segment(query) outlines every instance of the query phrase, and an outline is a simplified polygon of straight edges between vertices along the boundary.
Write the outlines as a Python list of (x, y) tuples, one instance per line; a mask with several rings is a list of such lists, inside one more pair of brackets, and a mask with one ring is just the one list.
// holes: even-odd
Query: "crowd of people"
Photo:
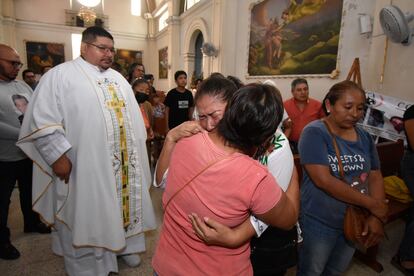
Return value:
[[(12, 245), (7, 223), (10, 200), (14, 185), (18, 183), (25, 232), (52, 233), (52, 251), (64, 258), (67, 275), (107, 275), (118, 270), (117, 256), (133, 268), (142, 263), (138, 253), (145, 251), (145, 232), (161, 227), (160, 237), (152, 260), (155, 275), (284, 275), (289, 268), (297, 265), (297, 275), (342, 275), (349, 266), (356, 246), (344, 237), (343, 224), (346, 208), (350, 205), (360, 206), (370, 212), (363, 231), (366, 247), (378, 244), (384, 235), (384, 221), (388, 210), (376, 147), (369, 134), (356, 125), (365, 113), (365, 92), (353, 81), (343, 81), (331, 86), (322, 103), (309, 97), (309, 86), (306, 79), (294, 79), (291, 85), (292, 98), (284, 101), (274, 82), (244, 84), (238, 78), (215, 73), (197, 83), (195, 94), (187, 88), (187, 73), (180, 70), (173, 75), (177, 86), (166, 93), (154, 89), (154, 76), (146, 73), (143, 64), (133, 63), (126, 77), (112, 68), (115, 51), (113, 36), (102, 27), (89, 27), (82, 33), (81, 56), (52, 68), (45, 68), (45, 74), (37, 81), (34, 72), (28, 68), (22, 72), (23, 82), (16, 79), (22, 64), (19, 54), (11, 47), (0, 43), (0, 189), (0, 258), (7, 260), (19, 258), (20, 252)], [(403, 162), (403, 177), (413, 194), (413, 109), (409, 107), (404, 118), (409, 147)], [(407, 272), (414, 271), (413, 238), (413, 219), (407, 225), (405, 238), (395, 259)], [(151, 185), (164, 189), (162, 201), (164, 213), (162, 226), (157, 226), (149, 192)], [(303, 171), (301, 184), (293, 162), (293, 154), (299, 154)]]

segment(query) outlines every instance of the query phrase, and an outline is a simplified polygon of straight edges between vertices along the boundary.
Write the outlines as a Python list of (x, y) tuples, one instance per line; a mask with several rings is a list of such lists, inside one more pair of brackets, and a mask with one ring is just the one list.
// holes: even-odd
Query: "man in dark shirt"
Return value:
[(177, 87), (169, 91), (167, 95), (164, 103), (166, 107), (166, 116), (168, 123), (168, 128), (171, 129), (192, 118), (194, 102), (193, 97), (191, 91), (187, 90), (185, 87), (187, 83), (187, 76), (186, 72), (182, 71), (177, 71), (174, 76), (176, 81)]
[(38, 83), (36, 79), (36, 77), (34, 73), (31, 69), (27, 69), (22, 72), (22, 77), (25, 83), (27, 83), (32, 89), (34, 91)]
[[(403, 116), (404, 128), (407, 138), (407, 149), (401, 163), (401, 175), (412, 197), (414, 197), (414, 104), (405, 111)], [(414, 275), (414, 207), (410, 208), (407, 218), (405, 233), (399, 247), (397, 255), (393, 257), (392, 264), (404, 273), (404, 275)]]

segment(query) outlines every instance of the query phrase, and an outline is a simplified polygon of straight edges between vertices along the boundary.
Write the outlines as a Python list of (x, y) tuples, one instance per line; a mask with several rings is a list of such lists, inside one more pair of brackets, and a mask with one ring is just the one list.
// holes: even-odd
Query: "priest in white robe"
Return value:
[(69, 275), (107, 275), (111, 272), (118, 272), (117, 256), (121, 255), (129, 265), (136, 266), (141, 262), (137, 253), (145, 250), (144, 232), (156, 228), (155, 218), (149, 191), (151, 179), (145, 144), (146, 132), (142, 116), (129, 83), (117, 72), (110, 68), (115, 53), (113, 37), (101, 27), (90, 27), (82, 33), (81, 57), (57, 66), (42, 77), (26, 112), (19, 138), (18, 145), (35, 163), (33, 175), (33, 209), (41, 214), (42, 218), (57, 230), (53, 236), (53, 251), (64, 257), (66, 270)]

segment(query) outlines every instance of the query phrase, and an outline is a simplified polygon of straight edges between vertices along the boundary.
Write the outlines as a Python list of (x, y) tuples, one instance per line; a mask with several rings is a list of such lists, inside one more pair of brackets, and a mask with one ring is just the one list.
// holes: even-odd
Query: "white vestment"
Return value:
[[(99, 266), (98, 260), (104, 263), (106, 258), (99, 253), (112, 254), (112, 261), (116, 253), (126, 254), (145, 250), (145, 240), (138, 236), (144, 232), (156, 228), (155, 217), (149, 193), (151, 179), (146, 150), (146, 132), (142, 116), (130, 85), (119, 73), (111, 69), (103, 71), (79, 57), (75, 60), (64, 63), (54, 68), (41, 79), (27, 110), (21, 130), (18, 145), (35, 163), (33, 175), (33, 209), (41, 214), (45, 221), (56, 226), (59, 235), (66, 232), (64, 236), (59, 238), (60, 242), (69, 243), (74, 250), (82, 250), (73, 255), (81, 257), (89, 250), (96, 260), (95, 266)], [(34, 145), (35, 140), (50, 135), (56, 132), (61, 132), (72, 147), (66, 154), (73, 164), (68, 185), (54, 175), (51, 168)], [(99, 268), (84, 275), (105, 274), (115, 270), (108, 265), (109, 272)], [(54, 245), (54, 251), (62, 249), (65, 256), (65, 246)], [(139, 245), (130, 244), (129, 241), (138, 241)]]

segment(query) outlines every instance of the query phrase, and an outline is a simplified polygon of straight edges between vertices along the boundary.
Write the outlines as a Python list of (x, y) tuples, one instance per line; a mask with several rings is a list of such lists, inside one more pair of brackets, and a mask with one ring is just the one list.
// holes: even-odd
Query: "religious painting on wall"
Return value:
[(336, 69), (342, 14), (343, 0), (266, 0), (252, 6), (251, 15), (248, 63), (248, 72), (249, 76), (276, 75), (287, 75), (330, 74)]
[(121, 72), (120, 72), (123, 76), (127, 76), (130, 65), (134, 63), (138, 63), (142, 64), (143, 62), (143, 52), (141, 51), (130, 50), (120, 49), (116, 49), (116, 54), (114, 59), (114, 63), (120, 64), (119, 65)]
[(167, 79), (168, 77), (168, 47), (166, 47), (159, 50), (159, 79)]
[(64, 51), (64, 44), (59, 43), (37, 42), (32, 42), (26, 41), (27, 65), (27, 67), (34, 71), (35, 74), (42, 74), (43, 68), (48, 67), (53, 67), (61, 63), (65, 62)]

